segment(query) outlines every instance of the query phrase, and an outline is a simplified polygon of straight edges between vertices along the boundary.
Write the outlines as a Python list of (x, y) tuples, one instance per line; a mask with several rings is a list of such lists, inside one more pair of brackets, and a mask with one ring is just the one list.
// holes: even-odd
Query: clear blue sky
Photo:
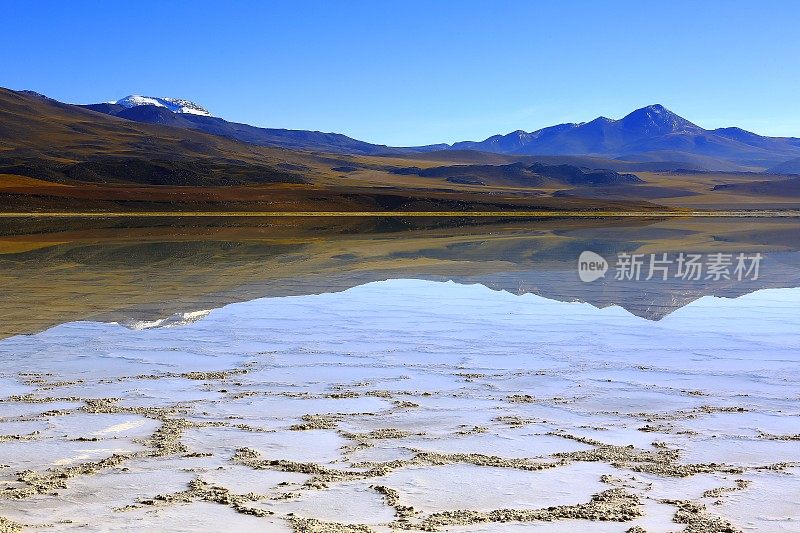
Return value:
[(112, 100), (131, 94), (184, 97), (204, 105), (216, 116), (261, 126), (336, 131), (371, 142), (404, 145), (477, 139), (518, 129), (532, 130), (565, 121), (587, 121), (601, 114), (615, 119), (638, 107), (658, 102), (704, 127), (739, 126), (764, 134), (800, 136), (800, 1), (682, 1), (656, 2), (532, 1), (321, 2), (284, 1), (175, 2), (139, 0), (119, 2), (5, 0), (0, 6), (4, 25), (0, 37), (0, 87), (36, 90), (59, 100), (82, 103)]

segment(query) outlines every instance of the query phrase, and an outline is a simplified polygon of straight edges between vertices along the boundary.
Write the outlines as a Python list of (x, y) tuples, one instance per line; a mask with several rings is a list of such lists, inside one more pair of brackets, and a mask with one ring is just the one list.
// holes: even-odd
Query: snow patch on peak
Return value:
[(113, 102), (127, 108), (145, 105), (153, 105), (159, 107), (164, 107), (175, 113), (183, 113), (207, 116), (212, 116), (205, 108), (193, 102), (183, 99), (167, 97), (155, 97), (136, 95), (130, 95), (115, 102)]
[(679, 116), (669, 110), (660, 104), (654, 104), (636, 110), (627, 115), (619, 121), (624, 128), (646, 135), (660, 135), (672, 133), (696, 133), (701, 130), (698, 126)]
[(663, 105), (659, 104), (653, 104), (645, 107), (647, 109), (656, 113), (668, 112), (668, 111)]
[(210, 314), (212, 310), (205, 310), (177, 313), (164, 318), (152, 320), (132, 320), (119, 323), (120, 325), (133, 330), (142, 330), (158, 328), (166, 328), (183, 326), (191, 324), (203, 319)]

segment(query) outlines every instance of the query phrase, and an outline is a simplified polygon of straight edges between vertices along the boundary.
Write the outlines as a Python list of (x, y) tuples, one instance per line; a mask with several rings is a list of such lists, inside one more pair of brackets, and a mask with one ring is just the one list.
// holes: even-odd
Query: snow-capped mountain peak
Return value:
[(184, 113), (208, 116), (212, 116), (205, 108), (193, 102), (184, 99), (165, 97), (155, 97), (135, 95), (130, 95), (114, 102), (127, 108), (145, 105), (152, 105), (160, 107), (164, 107), (175, 113)]
[(617, 122), (626, 129), (632, 131), (636, 131), (646, 135), (660, 135), (672, 133), (696, 133), (701, 131), (701, 128), (676, 114), (659, 104), (653, 104), (634, 111), (624, 117)]

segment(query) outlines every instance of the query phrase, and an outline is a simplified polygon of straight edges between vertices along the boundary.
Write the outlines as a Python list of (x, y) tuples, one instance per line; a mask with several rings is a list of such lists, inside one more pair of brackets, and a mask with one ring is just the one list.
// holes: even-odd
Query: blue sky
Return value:
[(129, 94), (184, 97), (198, 102), (219, 117), (261, 126), (336, 131), (371, 142), (404, 145), (476, 139), (520, 129), (531, 131), (554, 123), (590, 120), (599, 115), (617, 118), (638, 107), (658, 102), (704, 127), (739, 126), (764, 134), (800, 136), (800, 1), (769, 1), (537, 2), (533, 1), (321, 2), (286, 1), (194, 2), (107, 1), (41, 2), (6, 0), (0, 6), (4, 21), (0, 39), (0, 87), (35, 90), (62, 101), (86, 103), (120, 98)]

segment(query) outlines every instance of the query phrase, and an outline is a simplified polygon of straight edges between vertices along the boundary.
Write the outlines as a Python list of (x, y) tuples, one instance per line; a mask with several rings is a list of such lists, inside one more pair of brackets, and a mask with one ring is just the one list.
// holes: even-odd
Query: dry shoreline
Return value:
[(299, 211), (295, 212), (271, 211), (159, 211), (69, 212), (0, 212), (0, 218), (93, 218), (212, 217), (392, 217), (456, 217), (469, 218), (473, 217), (508, 218), (793, 218), (800, 217), (800, 210), (675, 210), (653, 211), (540, 211), (345, 211)]
[(1, 218), (77, 218), (176, 217), (382, 217), (386, 218), (399, 217), (455, 217), (526, 218), (791, 218), (800, 217), (800, 210), (782, 210), (761, 209), (757, 210), (705, 210), (627, 211), (130, 211), (84, 211), (62, 212), (58, 211), (40, 212), (16, 212), (0, 213)]

